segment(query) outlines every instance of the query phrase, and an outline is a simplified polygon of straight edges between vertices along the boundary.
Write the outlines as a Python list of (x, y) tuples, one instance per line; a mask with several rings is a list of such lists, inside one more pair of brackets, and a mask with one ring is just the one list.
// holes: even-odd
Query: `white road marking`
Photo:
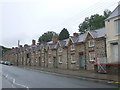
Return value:
[(6, 75), (2, 75), (9, 80), (10, 78), (12, 81), (12, 87), (15, 88), (14, 85), (17, 85), (23, 87), (28, 89), (26, 90), (29, 90), (29, 87), (18, 83), (14, 80), (16, 79), (9, 76), (8, 78), (8, 74)]

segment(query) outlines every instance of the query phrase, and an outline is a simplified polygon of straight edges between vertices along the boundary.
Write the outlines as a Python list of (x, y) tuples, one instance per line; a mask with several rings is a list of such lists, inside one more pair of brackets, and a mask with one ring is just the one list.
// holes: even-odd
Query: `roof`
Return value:
[(79, 37), (80, 36), (72, 36), (71, 38), (74, 44), (75, 43), (76, 43)]
[(87, 33), (86, 33), (79, 35), (77, 42), (84, 42), (86, 38)]
[(50, 49), (55, 49), (56, 44), (54, 43), (50, 44), (49, 43)]
[(94, 38), (100, 38), (105, 36), (106, 32), (105, 26), (104, 28), (101, 28), (96, 30), (92, 30), (88, 31), (93, 35)]
[(98, 38), (105, 37), (106, 31), (105, 27), (103, 28), (101, 28), (96, 30), (92, 30), (88, 31), (88, 33), (86, 33), (79, 35), (78, 40), (75, 42), (84, 42), (85, 41), (88, 34), (89, 33), (94, 37), (92, 38)]
[(106, 20), (108, 20), (115, 17), (120, 16), (120, 5), (118, 5), (111, 14)]

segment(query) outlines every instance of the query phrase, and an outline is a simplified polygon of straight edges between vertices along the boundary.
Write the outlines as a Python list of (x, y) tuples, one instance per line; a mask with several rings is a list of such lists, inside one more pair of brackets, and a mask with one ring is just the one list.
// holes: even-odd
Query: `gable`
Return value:
[(93, 37), (88, 31), (88, 33), (85, 40), (89, 40), (93, 39)]
[(74, 43), (71, 37), (70, 37), (66, 45), (68, 46)]

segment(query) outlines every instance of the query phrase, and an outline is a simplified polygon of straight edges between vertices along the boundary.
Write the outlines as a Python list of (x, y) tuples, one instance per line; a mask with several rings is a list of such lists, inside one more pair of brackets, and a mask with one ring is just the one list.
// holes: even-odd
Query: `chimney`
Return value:
[(34, 40), (32, 40), (32, 45), (36, 45), (36, 41)]
[(20, 45), (20, 49), (22, 46), (23, 45)]
[(53, 43), (56, 43), (58, 40), (58, 35), (56, 34), (54, 35), (53, 35), (52, 39)]
[(24, 47), (28, 47), (28, 44), (25, 44)]
[(73, 36), (77, 37), (78, 35), (79, 37), (79, 33), (73, 33)]
[(11, 48), (14, 49), (14, 47)]

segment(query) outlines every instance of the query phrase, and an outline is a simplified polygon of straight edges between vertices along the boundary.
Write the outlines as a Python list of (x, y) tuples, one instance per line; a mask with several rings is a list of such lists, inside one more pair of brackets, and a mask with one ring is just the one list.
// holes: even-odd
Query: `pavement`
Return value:
[(102, 83), (101, 83), (85, 80), (68, 75), (62, 74), (51, 72), (44, 71), (40, 70), (33, 69), (20, 67), (12, 66), (2, 65), (2, 88), (26, 88), (28, 90), (31, 88), (118, 88), (115, 86), (110, 85)]
[[(113, 85), (120, 87), (120, 76), (119, 75), (115, 75), (103, 74), (88, 70), (68, 70), (64, 69), (52, 68), (46, 68), (34, 67), (30, 66), (32, 67), (26, 66), (23, 68), (34, 69), (44, 71), (57, 73), (67, 75), (74, 77), (80, 78), (86, 80), (91, 80), (92, 81), (105, 83)], [(22, 65), (21, 67), (23, 67)]]

